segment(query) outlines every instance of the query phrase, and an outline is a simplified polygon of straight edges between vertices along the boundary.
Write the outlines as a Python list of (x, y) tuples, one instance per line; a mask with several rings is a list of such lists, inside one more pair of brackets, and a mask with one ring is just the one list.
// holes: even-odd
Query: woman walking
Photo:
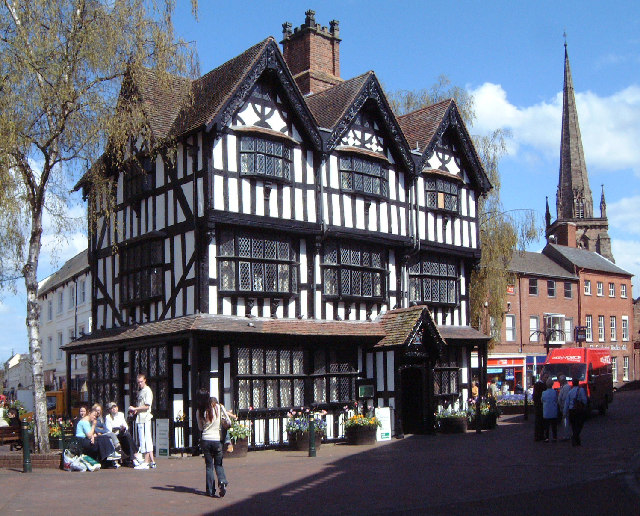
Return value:
[(543, 406), (543, 418), (544, 438), (544, 442), (549, 442), (550, 438), (550, 426), (552, 434), (553, 442), (557, 442), (557, 429), (558, 407), (558, 394), (553, 388), (553, 380), (549, 377), (546, 384), (547, 388), (542, 393), (541, 399)]
[(217, 477), (220, 497), (224, 497), (228, 485), (223, 466), (223, 444), (224, 440), (222, 423), (222, 419), (228, 417), (224, 408), (215, 397), (210, 397), (207, 390), (201, 389), (198, 394), (198, 406), (196, 414), (199, 429), (202, 430), (201, 445), (204, 455), (206, 467), (206, 494), (215, 498), (215, 486), (214, 469)]

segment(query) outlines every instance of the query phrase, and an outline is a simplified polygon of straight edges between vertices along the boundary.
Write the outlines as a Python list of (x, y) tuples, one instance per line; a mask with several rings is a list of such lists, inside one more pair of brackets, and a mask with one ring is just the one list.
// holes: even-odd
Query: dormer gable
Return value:
[[(325, 151), (330, 152), (350, 142), (369, 150), (379, 147), (374, 141), (383, 137), (389, 141), (389, 150), (396, 162), (400, 162), (407, 171), (413, 172), (414, 168), (410, 150), (394, 114), (389, 105), (383, 90), (374, 72), (368, 72), (362, 75), (306, 98), (307, 103), (317, 120), (319, 125), (329, 133), (325, 140)], [(369, 125), (363, 140), (357, 136), (356, 131), (362, 132), (365, 123)]]

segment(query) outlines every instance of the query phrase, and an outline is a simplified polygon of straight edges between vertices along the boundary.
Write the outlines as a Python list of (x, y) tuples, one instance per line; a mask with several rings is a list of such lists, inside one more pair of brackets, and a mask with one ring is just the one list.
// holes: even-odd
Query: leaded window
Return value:
[(237, 372), (238, 398), (239, 409), (246, 410), (250, 408), (259, 409), (287, 408), (304, 405), (304, 354), (302, 350), (271, 349), (240, 347), (237, 351)]
[(434, 394), (439, 404), (448, 404), (453, 403), (459, 398), (461, 391), (461, 372), (460, 365), (461, 359), (458, 352), (455, 348), (450, 348), (445, 350), (441, 356), (436, 362), (433, 372)]
[(458, 276), (458, 266), (456, 260), (448, 257), (423, 253), (409, 262), (409, 293), (411, 302), (430, 304), (456, 305), (459, 301)]
[(384, 197), (388, 197), (388, 187), (387, 170), (380, 162), (347, 155), (339, 157), (339, 164), (341, 183), (341, 188), (343, 191), (354, 192), (366, 195), (370, 195)]
[(128, 304), (151, 300), (163, 296), (163, 244), (162, 240), (140, 242), (123, 248), (120, 252), (120, 296), (122, 304)]
[(120, 356), (119, 352), (106, 352), (102, 353), (95, 353), (88, 355), (89, 361), (89, 390), (91, 403), (98, 403), (104, 406), (107, 402), (114, 401), (119, 402), (121, 393), (119, 380), (120, 360)]
[(428, 208), (446, 211), (454, 213), (458, 213), (459, 209), (459, 196), (460, 188), (457, 182), (438, 177), (425, 177), (426, 193), (426, 203)]
[(334, 350), (316, 349), (313, 355), (313, 396), (314, 402), (320, 404), (327, 403), (346, 402), (355, 399), (355, 380), (358, 374), (356, 366), (356, 357), (344, 350)]
[(155, 174), (151, 173), (153, 166), (151, 159), (148, 157), (136, 158), (126, 166), (123, 178), (123, 200), (135, 200), (149, 194), (155, 188)]
[(386, 294), (386, 272), (387, 262), (386, 253), (383, 249), (342, 242), (326, 242), (323, 251), (323, 291), (326, 296), (349, 298), (382, 299)]
[(135, 401), (138, 392), (137, 379), (138, 374), (145, 374), (147, 381), (147, 385), (151, 388), (153, 395), (152, 413), (157, 417), (167, 417), (169, 414), (169, 376), (168, 351), (166, 346), (140, 348), (131, 350), (129, 354), (130, 358), (130, 362), (129, 387), (131, 395), (131, 400)]
[(219, 276), (219, 289), (224, 292), (244, 292), (256, 295), (265, 294), (292, 295), (298, 292), (298, 273), (299, 265), (296, 260), (297, 254), (292, 241), (287, 237), (277, 235), (269, 236), (226, 230), (222, 230), (219, 235), (218, 254)]
[(290, 147), (286, 143), (264, 139), (253, 136), (240, 136), (240, 175), (259, 176), (270, 179), (290, 180), (291, 174), (291, 158), (292, 152)]

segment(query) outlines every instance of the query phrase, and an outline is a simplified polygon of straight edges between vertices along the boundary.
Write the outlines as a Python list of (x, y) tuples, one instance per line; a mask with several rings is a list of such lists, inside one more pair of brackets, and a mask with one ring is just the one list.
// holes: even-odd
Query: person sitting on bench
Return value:
[(98, 413), (95, 408), (91, 408), (86, 416), (78, 422), (76, 433), (76, 437), (81, 439), (81, 446), (84, 453), (101, 462), (108, 461), (116, 461), (120, 459), (120, 455), (115, 450), (110, 438), (104, 435), (100, 435), (96, 434), (95, 430)]

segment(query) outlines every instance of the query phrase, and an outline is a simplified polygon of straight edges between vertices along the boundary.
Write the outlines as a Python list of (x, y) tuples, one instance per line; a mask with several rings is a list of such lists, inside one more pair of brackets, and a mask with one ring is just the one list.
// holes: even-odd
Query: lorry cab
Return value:
[(550, 350), (541, 373), (547, 373), (554, 380), (554, 388), (559, 389), (558, 377), (563, 374), (569, 383), (575, 378), (579, 379), (580, 385), (586, 390), (588, 401), (588, 409), (593, 410), (598, 410), (601, 415), (605, 413), (609, 405), (613, 400), (613, 378), (611, 366), (611, 357), (609, 348), (559, 348)]

